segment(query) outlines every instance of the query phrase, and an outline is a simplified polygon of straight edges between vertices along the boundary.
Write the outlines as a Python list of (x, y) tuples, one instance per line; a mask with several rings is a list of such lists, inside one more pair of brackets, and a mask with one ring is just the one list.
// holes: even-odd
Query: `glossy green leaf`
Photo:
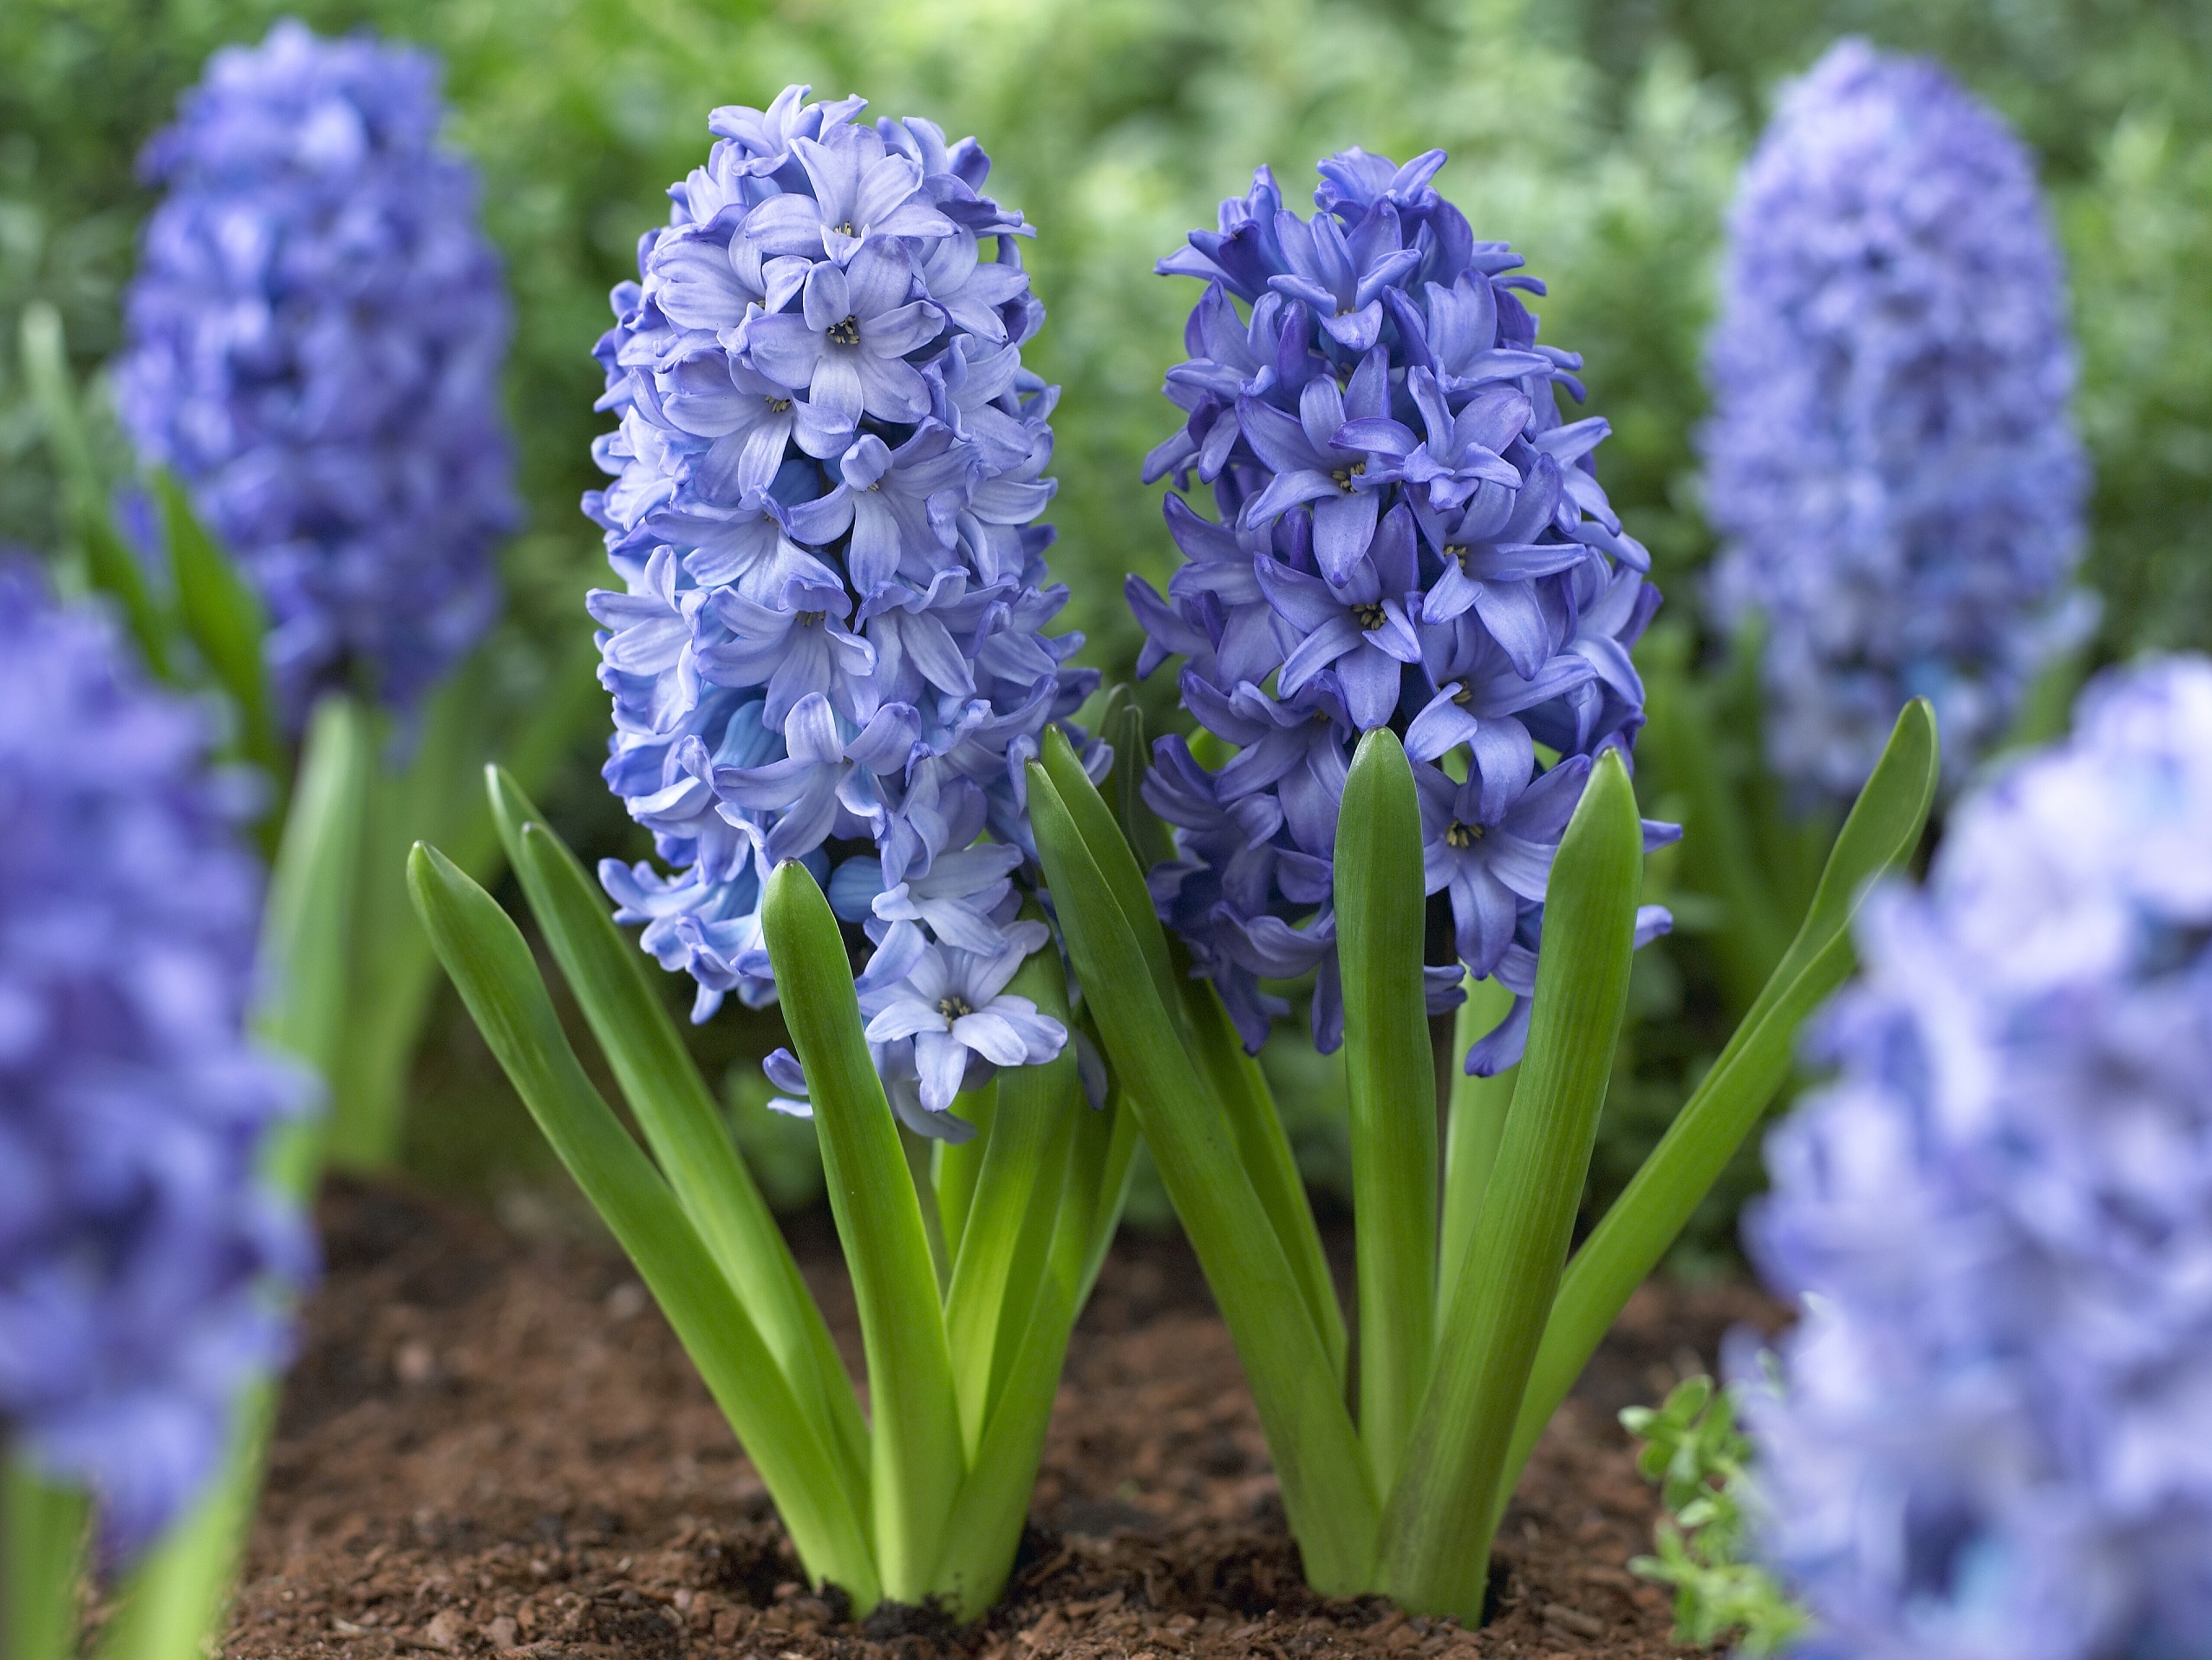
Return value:
[(1267, 1082), (1209, 983), (1193, 979), (1158, 921), (1142, 871), (1115, 814), (1085, 773), (1063, 735), (1055, 728), (1047, 732), (1041, 759), (1064, 808), (1074, 820), (1136, 936), (1171, 1025), (1198, 1063), (1235, 1134), (1240, 1161), (1299, 1283), (1301, 1296), (1330, 1359), (1333, 1376), (1342, 1385), (1347, 1346), (1342, 1315), (1305, 1186)]
[(647, 976), (644, 955), (615, 926), (599, 889), (510, 775), (490, 767), (483, 780), (494, 822), (544, 936), (605, 1055), (666, 1180), (726, 1278), (753, 1317), (795, 1394), (838, 1456), (853, 1508), (866, 1511), (869, 1458), (866, 1428), (833, 1341), (769, 1208), (728, 1135), (716, 1103)]
[(586, 1076), (564, 1035), (522, 934), (491, 897), (434, 849), (419, 846), (409, 861), (409, 889), (434, 948), (488, 1044), (564, 1165), (636, 1265), (767, 1486), (809, 1575), (842, 1585), (859, 1611), (873, 1606), (883, 1591), (861, 1516), (852, 1506), (832, 1452), (793, 1395), (771, 1350), (667, 1186)]
[(854, 1288), (866, 1355), (872, 1421), (871, 1483), (877, 1557), (886, 1596), (918, 1604), (930, 1592), (949, 1510), (965, 1473), (958, 1407), (930, 1240), (899, 1132), (866, 1044), (845, 947), (826, 899), (811, 873), (788, 861), (768, 878), (761, 915), (782, 1008), (806, 1075), (822, 1150), (826, 1186)]
[[(1237, 1347), (1276, 1463), (1291, 1529), (1299, 1541), (1308, 1580), (1326, 1594), (1353, 1594), (1367, 1587), (1378, 1505), (1366, 1461), (1297, 1278), (1242, 1162), (1224, 1107), (1184, 1047), (1148, 958), (1143, 930), (1158, 931), (1147, 899), (1139, 917), (1126, 912), (1116, 896), (1128, 887), (1108, 878), (1046, 766), (1033, 763), (1028, 774), (1032, 826), (1079, 981), (1092, 990), (1086, 1002)], [(1118, 828), (1106, 814), (1100, 840), (1134, 868)]]
[(1334, 861), (1335, 910), (1344, 1006), (1360, 1316), (1360, 1431), (1380, 1490), (1389, 1490), (1428, 1382), (1435, 1338), (1438, 1186), (1437, 1113), (1422, 973), (1426, 912), (1420, 807), (1413, 774), (1397, 736), (1383, 729), (1361, 738), (1343, 791)]
[(1933, 710), (1925, 700), (1915, 700), (1901, 713), (1888, 745), (1837, 838), (1804, 925), (1753, 1006), (1657, 1147), (1576, 1256), (1564, 1278), (1530, 1379), (1495, 1501), (1500, 1512), (1536, 1440), (1632, 1292), (1657, 1265), (1788, 1075), (1802, 1023), (1847, 978), (1856, 963), (1849, 931), (1865, 895), (1880, 876), (1906, 867), (1921, 840), (1938, 783), (1939, 754)]
[(1519, 1403), (1563, 1270), (1625, 1008), (1642, 861), (1641, 833), (1634, 791), (1617, 751), (1598, 760), (1551, 867), (1530, 1038), (1491, 1184), (1439, 1340), (1434, 1373), (1383, 1517), (1377, 1585), (1411, 1612), (1479, 1621), (1488, 1571), (1491, 1504)]

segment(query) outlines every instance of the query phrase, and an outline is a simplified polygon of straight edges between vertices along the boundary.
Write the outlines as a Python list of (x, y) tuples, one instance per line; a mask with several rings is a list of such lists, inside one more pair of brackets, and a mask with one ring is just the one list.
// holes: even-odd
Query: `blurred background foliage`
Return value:
[[(1484, 236), (1510, 239), (1550, 285), (1543, 337), (1587, 354), (1590, 407), (1615, 427), (1599, 463), (1613, 500), (1655, 553), (1673, 616), (1695, 630), (1697, 572), (1710, 546), (1698, 503), (1693, 446), (1714, 258), (1733, 178), (1780, 81), (1846, 31), (1937, 56), (2011, 119), (2039, 152), (2072, 275), (2083, 368), (2077, 411), (2098, 472), (2087, 578), (2105, 598), (2099, 655), (2212, 642), (2212, 7), (2199, 0), (373, 0), (277, 5), (260, 0), (10, 0), (0, 10), (0, 542), (51, 546), (55, 493), (17, 363), (17, 315), (35, 297), (60, 309), (80, 370), (93, 375), (119, 343), (119, 299), (147, 199), (132, 162), (212, 50), (291, 13), (329, 32), (364, 24), (445, 56), (454, 142), (481, 167), (487, 227), (506, 254), (519, 317), (509, 385), (531, 520), (507, 552), (508, 648), (552, 657), (588, 624), (579, 602), (604, 567), (576, 498), (597, 479), (588, 457), (607, 288), (633, 272), (637, 234), (665, 215), (664, 187), (704, 157), (709, 107), (765, 101), (793, 80), (977, 134), (997, 160), (991, 188), (1040, 229), (1028, 259), (1051, 318), (1028, 360), (1066, 389), (1057, 415), (1057, 572), (1074, 591), (1068, 615), (1111, 679), (1128, 669), (1138, 639), (1120, 596), (1126, 570), (1164, 579), (1173, 556), (1138, 464), (1173, 417), (1157, 391), (1196, 288), (1150, 272), (1263, 160), (1302, 198), (1315, 156), (1354, 142), (1400, 157), (1439, 144), (1454, 157), (1441, 180)], [(1593, 1196), (1621, 1181), (1723, 1036), (1700, 1016), (1693, 932), (1639, 965), (1639, 1034), (1625, 1052)], [(532, 1146), (489, 1059), (449, 1010), (419, 1068), (414, 1156), (427, 1170), (484, 1188), (527, 1172)], [(727, 1069), (739, 1128), (793, 1203), (810, 1194), (803, 1127), (769, 1119), (753, 1066), (775, 1025), (733, 1010), (699, 1034), (709, 1066)], [(585, 729), (546, 805), (582, 853), (638, 857), (643, 843), (594, 776), (601, 732)], [(1326, 1186), (1343, 1179), (1334, 1062), (1270, 1053), (1312, 1174)], [(1718, 1244), (1752, 1165), (1710, 1205), (1701, 1238)]]

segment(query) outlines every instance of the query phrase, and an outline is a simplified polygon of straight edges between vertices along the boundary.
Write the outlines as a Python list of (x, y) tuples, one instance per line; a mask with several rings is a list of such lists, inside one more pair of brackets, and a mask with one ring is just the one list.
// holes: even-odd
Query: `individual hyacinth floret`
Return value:
[(173, 125), (148, 145), (140, 170), (168, 192), (146, 227), (141, 266), (126, 301), (129, 342), (115, 381), (119, 412), (144, 457), (178, 474), (211, 529), (255, 584), (271, 615), (268, 654), (286, 720), (297, 730), (316, 694), (331, 689), (364, 692), (405, 710), (477, 639), (497, 609), (494, 546), (519, 517), (498, 383), (511, 324), (499, 261), (479, 229), (473, 170), (435, 143), (442, 113), (434, 59), (362, 36), (329, 42), (288, 19), (257, 47), (219, 50)]
[(1702, 435), (1707, 511), (1723, 541), (1712, 591), (1723, 620), (1762, 617), (1771, 763), (1809, 800), (1848, 801), (1872, 770), (1898, 709), (1917, 695), (1935, 703), (1952, 782), (2003, 733), (2044, 663), (2081, 637), (2094, 607), (2070, 582), (2081, 550), (2087, 466), (2066, 412), (2075, 373), (2063, 271), (2029, 154), (1997, 118), (1930, 62), (1886, 56), (1847, 39), (1790, 91), (1745, 171), (1731, 214), (1719, 317), (1706, 353), (1715, 412)]
[(1809, 1603), (1821, 1631), (1806, 1653), (1850, 1660), (2074, 1660), (2199, 1654), (2212, 1624), (2212, 662), (2186, 657), (2116, 671), (2086, 693), (2070, 742), (2016, 768), (1956, 812), (1925, 892), (1877, 894), (1859, 933), (1865, 974), (1829, 1016), (1823, 1046), (1840, 1074), (1769, 1139), (1773, 1190), (1749, 1225), (1753, 1252), (1778, 1291), (1804, 1301), (1775, 1389), (1752, 1395), (1769, 1551)]
[[(1063, 667), (1082, 637), (1045, 633), (1068, 596), (1046, 575), (1053, 389), (1021, 365), (1021, 350), (1044, 320), (1018, 254), (1022, 218), (979, 193), (991, 163), (972, 137), (951, 143), (925, 119), (858, 121), (863, 100), (812, 103), (794, 86), (768, 107), (715, 109), (708, 161), (673, 188), (670, 224), (642, 238), (639, 281), (614, 291), (617, 323), (597, 348), (618, 428), (598, 440), (595, 457), (617, 482), (585, 497), (624, 590), (593, 594), (616, 728), (604, 774), (670, 869), (605, 862), (601, 878), (657, 960), (698, 980), (695, 1019), (705, 1020), (729, 992), (758, 1007), (775, 991), (759, 916), (763, 877), (784, 859), (801, 860), (875, 948), (860, 983), (869, 1036), (900, 1117), (927, 1134), (964, 1138), (973, 1128), (949, 1113), (955, 1095), (1004, 1067), (1051, 1059), (1067, 1034), (1005, 984), (1048, 931), (1020, 910), (1036, 878), (1021, 770), (1049, 722), (1069, 717), (1097, 683), (1096, 672)], [(804, 1089), (794, 1062), (780, 1052), (769, 1074), (787, 1092)], [(1082, 746), (1095, 769), (1109, 756), (1093, 741)]]
[(261, 1184), (258, 1159), (270, 1127), (308, 1101), (305, 1075), (250, 1045), (242, 1030), (260, 901), (259, 870), (239, 834), (246, 794), (206, 768), (211, 737), (198, 711), (144, 685), (104, 617), (56, 607), (26, 566), (0, 567), (0, 1447), (12, 1441), (48, 1478), (94, 1490), (109, 1559), (128, 1558), (184, 1508), (218, 1467), (238, 1386), (284, 1358), (290, 1330), (271, 1291), (307, 1268), (312, 1249), (298, 1217)]
[[(1429, 182), (1445, 158), (1433, 150), (1402, 167), (1355, 148), (1323, 160), (1311, 219), (1287, 212), (1269, 169), (1158, 270), (1206, 282), (1165, 390), (1188, 419), (1147, 461), (1145, 479), (1210, 485), (1216, 519), (1167, 495), (1167, 527), (1185, 559), (1164, 596), (1132, 575), (1127, 596), (1147, 634), (1139, 673), (1179, 656), (1182, 704), (1234, 758), (1210, 771), (1178, 735), (1159, 740), (1145, 798), (1176, 828), (1177, 856), (1151, 876), (1161, 917), (1185, 942), (1255, 1051), (1287, 1004), (1261, 984), (1319, 971), (1311, 1013), (1316, 1043), (1332, 1050), (1342, 1036), (1331, 892), (1337, 816), (1353, 748), (1362, 732), (1387, 727), (1403, 736), (1421, 796), (1427, 890), (1449, 907), (1458, 963), (1428, 969), (1432, 1013), (1456, 1004), (1464, 972), (1511, 989), (1512, 1012), (1468, 1055), (1468, 1070), (1488, 1075), (1517, 1061), (1526, 1034), (1549, 867), (1595, 756), (1609, 746), (1626, 752), (1643, 719), (1643, 687), (1628, 654), (1659, 604), (1644, 548), (1623, 531), (1593, 470), (1602, 419), (1563, 420), (1554, 388), (1582, 396), (1578, 356), (1541, 343), (1520, 293), (1544, 291), (1505, 244), (1476, 241), (1466, 220)], [(1650, 906), (1639, 918), (1639, 941), (1666, 928), (1665, 912)], [(1673, 832), (1648, 825), (1652, 846)]]

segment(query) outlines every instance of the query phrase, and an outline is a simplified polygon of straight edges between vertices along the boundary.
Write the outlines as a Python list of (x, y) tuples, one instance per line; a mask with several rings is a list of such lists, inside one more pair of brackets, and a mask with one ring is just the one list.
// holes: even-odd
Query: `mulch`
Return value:
[[(550, 1660), (757, 1656), (765, 1660), (1227, 1660), (1388, 1656), (1648, 1657), (1673, 1654), (1667, 1595), (1626, 1570), (1648, 1548), (1656, 1506), (1613, 1415), (1711, 1365), (1720, 1333), (1741, 1320), (1772, 1326), (1776, 1310), (1748, 1286), (1645, 1287), (1533, 1457), (1495, 1548), (1491, 1620), (1479, 1631), (1405, 1616), (1378, 1598), (1327, 1602), (1303, 1588), (1256, 1420), (1230, 1342), (1185, 1245), (1123, 1236), (1074, 1337), (1013, 1585), (985, 1619), (956, 1630), (927, 1611), (884, 1608), (862, 1624), (806, 1587), (761, 1485), (642, 1287), (612, 1247), (583, 1230), (516, 1232), (484, 1215), (394, 1187), (339, 1186), (322, 1210), (328, 1263), (272, 1451), (269, 1485), (224, 1652), (233, 1659), (508, 1655)], [(849, 1290), (826, 1223), (800, 1218), (793, 1245), (857, 1374), (858, 1341)]]

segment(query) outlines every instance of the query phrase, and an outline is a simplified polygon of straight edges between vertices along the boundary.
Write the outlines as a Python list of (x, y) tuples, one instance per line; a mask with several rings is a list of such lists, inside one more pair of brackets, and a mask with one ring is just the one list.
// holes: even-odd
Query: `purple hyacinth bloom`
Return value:
[(90, 1488), (97, 1497), (102, 1543), (111, 1559), (131, 1556), (189, 1506), (219, 1467), (237, 1389), (286, 1357), (291, 1331), (271, 1291), (311, 1267), (312, 1245), (299, 1217), (261, 1180), (258, 1158), (270, 1127), (312, 1100), (306, 1075), (250, 1043), (243, 1029), (260, 905), (260, 872), (242, 836), (248, 803), (234, 783), (208, 770), (212, 735), (198, 710), (146, 685), (104, 616), (55, 605), (26, 567), (0, 568), (0, 1433), (51, 1479)]
[[(732, 991), (754, 1007), (775, 996), (758, 912), (764, 879), (784, 859), (803, 861), (874, 951), (861, 980), (876, 1008), (961, 996), (981, 1011), (1046, 936), (1018, 916), (1041, 881), (1023, 817), (1026, 761), (1096, 686), (1095, 672), (1066, 667), (1081, 637), (1047, 632), (1068, 596), (1046, 572), (1053, 389), (1021, 366), (1021, 351), (1044, 321), (1018, 254), (1022, 219), (980, 193), (991, 164), (980, 147), (917, 118), (860, 124), (861, 100), (813, 104), (793, 87), (766, 109), (719, 108), (708, 162), (672, 189), (671, 224), (641, 242), (640, 279), (614, 291), (616, 324), (596, 348), (617, 427), (594, 450), (613, 483), (585, 498), (622, 588), (591, 596), (616, 723), (604, 777), (654, 836), (661, 870), (607, 862), (601, 878), (657, 961), (695, 976), (701, 1021)], [(872, 1045), (894, 1108), (922, 1134), (962, 1139), (949, 1092), (1059, 1052), (1034, 1009), (1021, 1019), (902, 1030)], [(1106, 748), (1076, 731), (1087, 765), (1104, 768)], [(778, 1078), (786, 1102), (802, 1111), (799, 1082)], [(1015, 951), (994, 985), (981, 968)]]
[(1935, 702), (1952, 783), (2003, 733), (2041, 666), (2087, 629), (2093, 608), (2070, 583), (2081, 551), (2087, 466), (2067, 414), (2075, 375), (2064, 276), (2030, 154), (2002, 122), (1931, 62), (1882, 56), (1859, 40), (1844, 40), (1790, 90), (1744, 173), (1732, 212), (1720, 311), (1706, 354), (1715, 411), (1702, 435), (1708, 509), (1723, 543), (1712, 593), (1723, 618), (1763, 618), (1770, 762), (1804, 795), (1848, 801), (1871, 771), (1899, 708), (1921, 694)]
[(127, 297), (127, 348), (116, 369), (117, 408), (143, 457), (177, 473), (204, 519), (261, 594), (273, 622), (266, 649), (286, 722), (297, 730), (316, 694), (333, 689), (362, 691), (404, 710), (477, 641), (498, 607), (494, 548), (519, 519), (498, 385), (511, 324), (499, 260), (479, 229), (474, 171), (434, 141), (442, 116), (434, 58), (363, 36), (330, 42), (284, 20), (256, 48), (225, 48), (141, 160), (144, 176), (168, 191), (146, 226), (140, 268)]
[[(1205, 281), (1165, 394), (1188, 418), (1146, 461), (1145, 477), (1211, 486), (1212, 519), (1171, 492), (1164, 506), (1183, 560), (1164, 594), (1132, 576), (1126, 591), (1145, 635), (1139, 675), (1179, 657), (1182, 705), (1235, 755), (1209, 773), (1179, 736), (1160, 740), (1145, 797), (1175, 829), (1176, 855), (1150, 873), (1152, 898), (1256, 1051), (1288, 1003), (1263, 983), (1314, 973), (1313, 1033), (1325, 1050), (1341, 1038), (1333, 897), (1335, 829), (1353, 748), (1361, 733), (1387, 727), (1403, 738), (1422, 788), (1428, 891), (1452, 916), (1459, 962), (1427, 966), (1431, 1013), (1453, 1006), (1464, 974), (1498, 977), (1517, 994), (1513, 1013), (1468, 1055), (1469, 1069), (1488, 1075), (1516, 1062), (1524, 1042), (1549, 864), (1598, 751), (1628, 748), (1642, 720), (1642, 688), (1628, 655), (1657, 606), (1646, 551), (1622, 531), (1594, 472), (1602, 420), (1563, 421), (1555, 388), (1581, 398), (1574, 355), (1537, 344), (1537, 320), (1517, 296), (1542, 291), (1504, 244), (1483, 243), (1431, 183), (1445, 156), (1433, 150), (1406, 166), (1355, 149), (1323, 160), (1312, 219), (1289, 213), (1268, 170), (1158, 270)], [(1655, 906), (1639, 928), (1640, 943), (1667, 925)]]
[(1851, 1660), (2073, 1660), (2197, 1654), (2212, 1628), (2212, 662), (2177, 657), (2111, 672), (2085, 693), (2068, 742), (2012, 767), (1955, 809), (1925, 888), (1875, 895), (1858, 931), (1863, 973), (1828, 1016), (1818, 1046), (1838, 1072), (1769, 1138), (1772, 1193), (1750, 1217), (1747, 1239), (1772, 1284), (1803, 1305), (1774, 1387), (1752, 1392), (1766, 1549), (1816, 1616), (1808, 1654)]

